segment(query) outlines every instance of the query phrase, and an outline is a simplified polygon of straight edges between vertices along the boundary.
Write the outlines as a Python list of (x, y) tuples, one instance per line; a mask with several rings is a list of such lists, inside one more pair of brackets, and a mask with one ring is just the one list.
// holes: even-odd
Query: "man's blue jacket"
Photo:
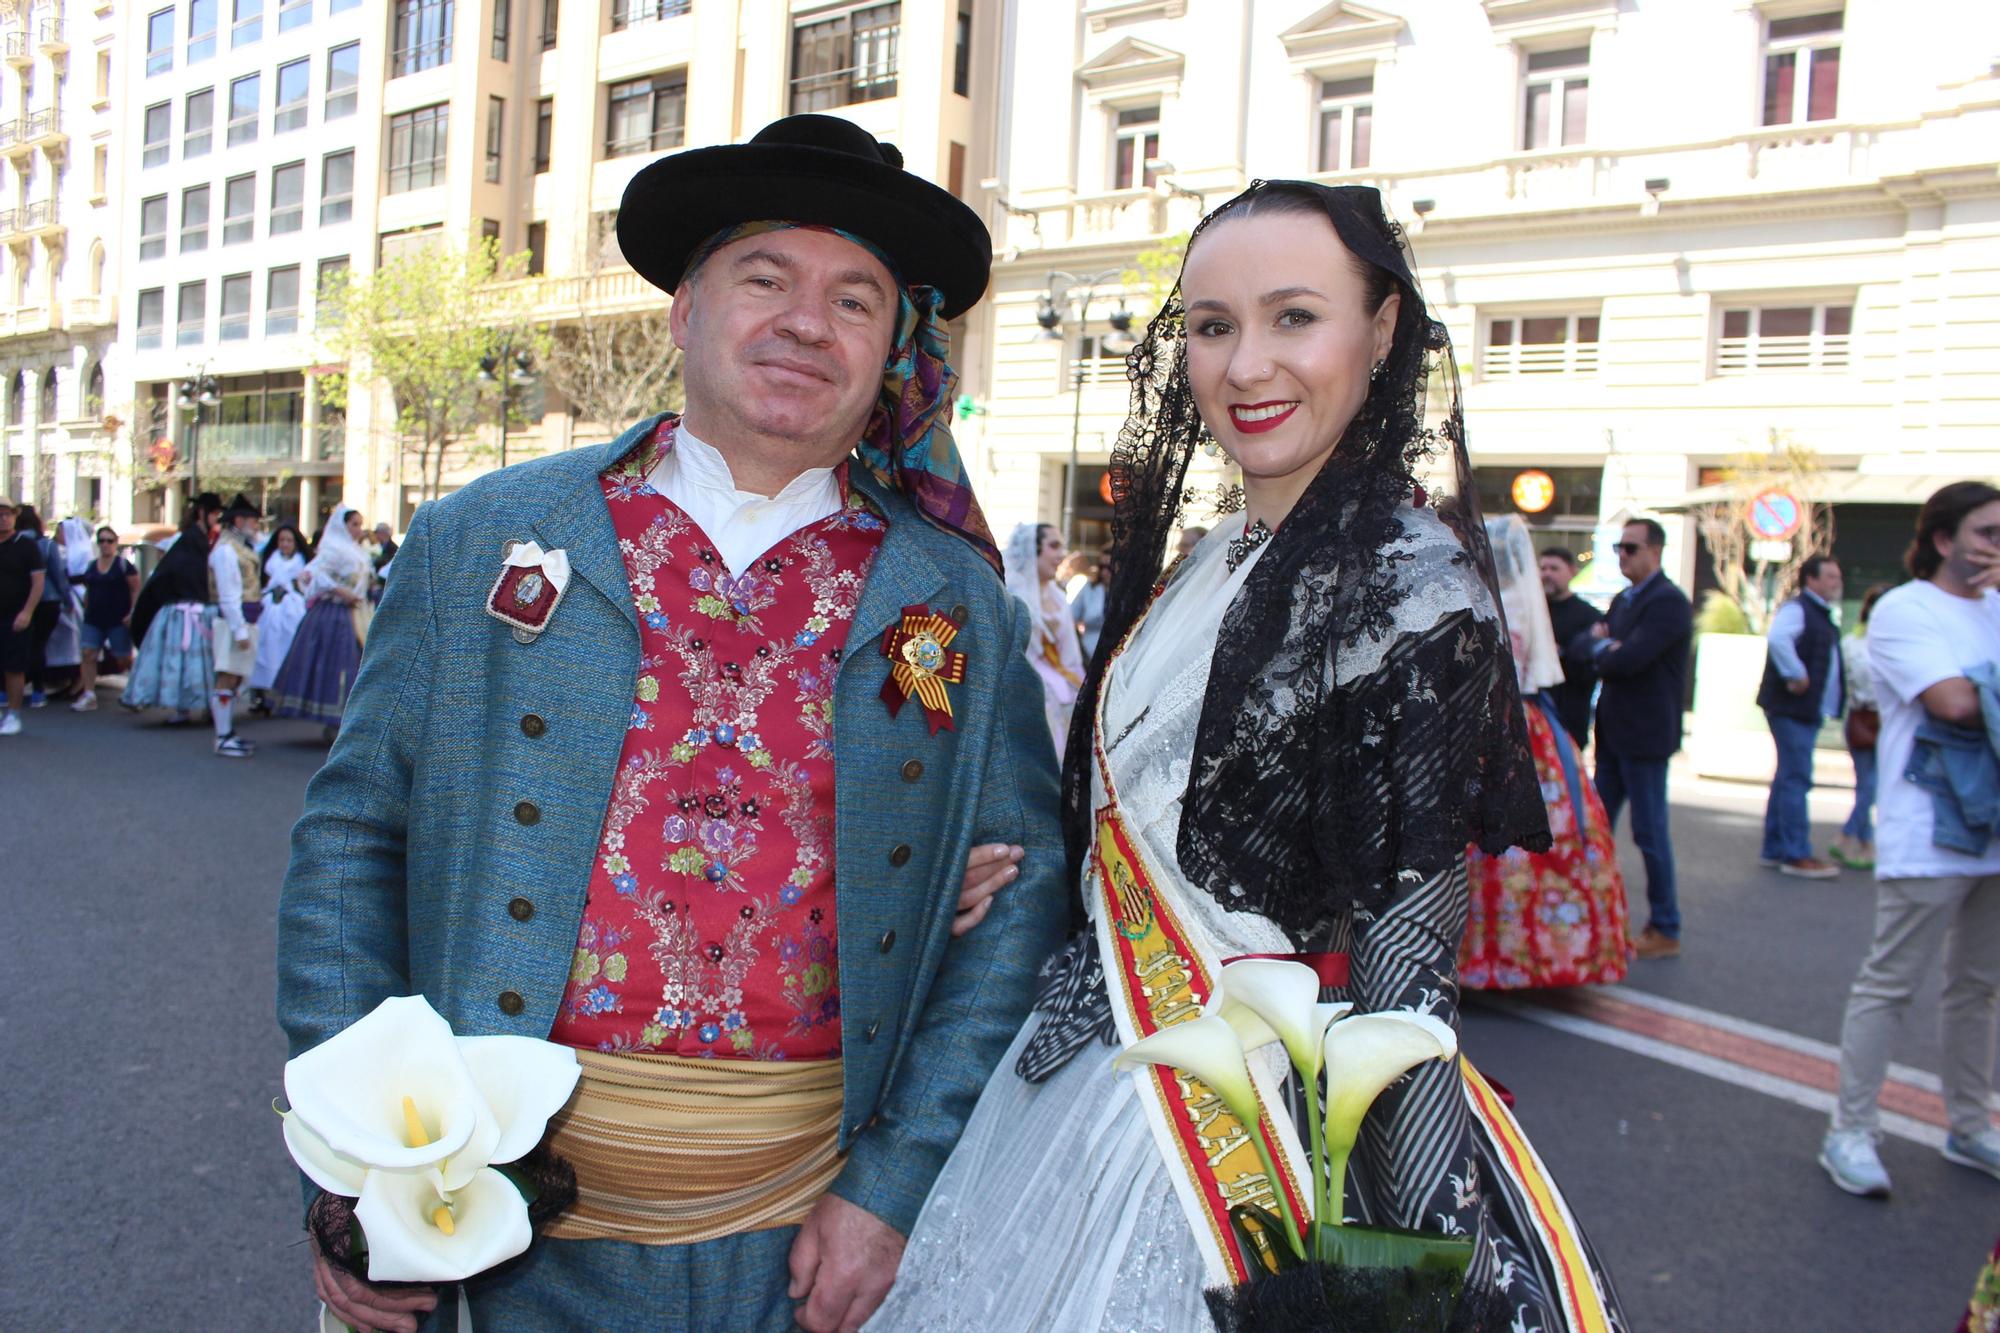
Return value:
[[(342, 1030), (389, 996), (421, 992), (460, 1034), (549, 1035), (566, 986), (595, 855), (632, 709), (640, 645), (633, 601), (598, 476), (649, 432), (657, 417), (612, 442), (509, 467), (420, 509), (401, 548), (328, 762), (308, 788), (279, 911), (278, 1015), (296, 1054)], [(832, 1191), (907, 1233), (990, 1074), (1028, 1012), (1038, 966), (1059, 941), (1066, 918), (1056, 772), (1039, 682), (1025, 658), (1027, 614), (968, 543), (937, 529), (856, 466), (851, 480), (880, 506), (889, 524), (859, 604), (834, 696), (836, 883), (845, 1080), (841, 1146), (849, 1155)], [(877, 646), (907, 605), (961, 615), (967, 679), (951, 689), (956, 728), (932, 735), (914, 699), (892, 720), (880, 695), (889, 665)], [(545, 631), (525, 645), (483, 608), (510, 538), (568, 551), (573, 577)], [(982, 924), (960, 939), (949, 934), (969, 848), (980, 842), (1015, 842), (1027, 850), (1019, 878), (1000, 893)]]

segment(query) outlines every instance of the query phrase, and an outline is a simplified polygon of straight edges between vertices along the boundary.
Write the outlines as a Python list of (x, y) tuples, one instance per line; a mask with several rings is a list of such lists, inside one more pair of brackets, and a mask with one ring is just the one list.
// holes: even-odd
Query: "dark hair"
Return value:
[(1047, 523), (1037, 523), (1036, 528), (1035, 553), (1038, 557), (1047, 543), (1050, 536), (1056, 533), (1056, 525)]
[(1865, 593), (1860, 604), (1858, 614), (1858, 624), (1865, 626), (1876, 602), (1887, 592), (1891, 590), (1891, 585), (1878, 583), (1870, 587)]
[(1802, 591), (1807, 581), (1818, 577), (1825, 566), (1829, 564), (1839, 565), (1837, 557), (1830, 553), (1820, 553), (1809, 556), (1801, 565), (1798, 576), (1799, 586)]
[(284, 523), (274, 530), (259, 552), (260, 563), (269, 559), (272, 554), (278, 551), (278, 538), (287, 531), (292, 533), (295, 545), (295, 553), (310, 559), (312, 555), (310, 545), (296, 525), (289, 523)]
[(1666, 540), (1666, 534), (1661, 524), (1652, 518), (1633, 518), (1626, 521), (1624, 527), (1639, 526), (1646, 530), (1648, 546), (1663, 548)]
[(15, 520), (17, 532), (32, 532), (38, 536), (45, 534), (43, 524), (35, 507), (31, 504), (23, 503), (17, 507)]
[(1562, 546), (1550, 546), (1541, 551), (1538, 558), (1556, 558), (1573, 570), (1578, 567), (1578, 562), (1574, 553)]
[(97, 539), (101, 540), (106, 534), (110, 534), (115, 541), (118, 535), (116, 530), (107, 525), (98, 527), (93, 535)]
[(1938, 535), (1954, 538), (1965, 517), (1973, 510), (2000, 499), (2000, 490), (1987, 483), (1975, 481), (1962, 481), (1948, 484), (1932, 494), (1920, 509), (1916, 522), (1915, 536), (1905, 558), (1906, 566), (1914, 577), (1927, 580), (1933, 578), (1944, 560), (1935, 547)]
[[(1309, 190), (1293, 187), (1289, 182), (1273, 182), (1241, 202), (1215, 215), (1210, 221), (1216, 222), (1260, 216), (1303, 215), (1317, 217), (1332, 223), (1322, 198)], [(1349, 248), (1343, 238), (1342, 245), (1347, 251), (1349, 263), (1364, 281), (1367, 313), (1378, 312), (1389, 296), (1400, 289), (1396, 279), (1385, 269), (1364, 259)]]

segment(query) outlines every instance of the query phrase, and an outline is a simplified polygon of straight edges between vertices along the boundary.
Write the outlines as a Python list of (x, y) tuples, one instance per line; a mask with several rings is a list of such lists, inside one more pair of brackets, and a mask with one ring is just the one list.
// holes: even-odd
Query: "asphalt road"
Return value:
[[(314, 726), (266, 722), (245, 728), (263, 747), (249, 763), (214, 759), (205, 729), (168, 730), (109, 708), (92, 715), (32, 712), (24, 735), (0, 742), (0, 880), (10, 917), (0, 969), (0, 1116), (7, 1130), (6, 1171), (0, 1177), (0, 1329), (306, 1330), (314, 1313), (301, 1238), (299, 1194), (272, 1111), (285, 1049), (273, 1018), (274, 905), (305, 783), (324, 756)], [(1950, 1333), (1981, 1257), (2000, 1229), (2000, 1183), (1944, 1163), (1932, 1151), (1892, 1138), (1883, 1149), (1898, 1192), (1887, 1204), (1839, 1194), (1814, 1164), (1822, 1116), (1785, 1101), (1473, 1004), (1465, 1021), (1467, 1053), (1519, 1096), (1518, 1113), (1615, 1276), (1637, 1331), (1832, 1330)], [(1821, 1041), (1837, 1041), (1842, 998), (1869, 933), (1873, 891), (1861, 875), (1823, 884), (1785, 879), (1754, 867), (1762, 793), (1707, 786), (1677, 791), (1675, 813), (1688, 948), (1682, 959), (1636, 965), (1634, 987)], [(1918, 1005), (1895, 1056), (1909, 1065), (1936, 1069), (1934, 993)], [(1840, 798), (1815, 804), (1823, 823), (1838, 822)], [(1628, 844), (1623, 853), (1639, 907), (1639, 865)]]

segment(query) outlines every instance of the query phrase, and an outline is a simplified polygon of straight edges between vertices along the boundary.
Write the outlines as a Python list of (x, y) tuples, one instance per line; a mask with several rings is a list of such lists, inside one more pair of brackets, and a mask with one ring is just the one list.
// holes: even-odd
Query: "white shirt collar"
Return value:
[(836, 467), (806, 469), (774, 497), (738, 489), (721, 453), (682, 426), (676, 426), (673, 448), (663, 455), (648, 477), (649, 484), (688, 515), (711, 540), (729, 571), (741, 574), (751, 563), (795, 532), (839, 512), (845, 503)]
[(663, 455), (649, 479), (656, 488), (665, 492), (664, 481), (671, 476), (675, 485), (723, 493), (739, 504), (760, 501), (782, 504), (804, 503), (820, 499), (830, 491), (838, 499), (839, 489), (835, 467), (805, 469), (773, 497), (738, 489), (725, 459), (718, 450), (689, 431), (684, 424), (676, 425), (673, 448)]

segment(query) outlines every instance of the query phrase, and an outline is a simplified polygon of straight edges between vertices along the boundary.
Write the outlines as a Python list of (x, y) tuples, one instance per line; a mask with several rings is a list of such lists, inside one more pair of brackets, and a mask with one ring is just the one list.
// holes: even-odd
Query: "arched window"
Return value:
[(24, 371), (17, 370), (10, 381), (6, 405), (6, 423), (10, 426), (24, 425), (25, 415), (26, 382)]
[(40, 423), (46, 425), (58, 419), (57, 374), (56, 368), (51, 366), (42, 371), (40, 378), (38, 409), (38, 419)]
[(89, 291), (92, 296), (99, 296), (103, 295), (107, 257), (107, 253), (102, 241), (93, 243), (90, 261), (90, 284)]
[(92, 366), (87, 382), (86, 399), (82, 416), (99, 417), (105, 412), (105, 375), (101, 361)]

